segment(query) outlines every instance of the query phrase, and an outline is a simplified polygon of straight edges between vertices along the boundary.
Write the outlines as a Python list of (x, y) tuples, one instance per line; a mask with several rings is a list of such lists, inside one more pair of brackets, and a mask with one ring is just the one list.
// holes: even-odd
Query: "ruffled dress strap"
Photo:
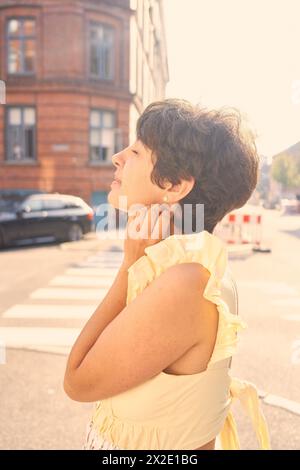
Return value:
[[(259, 402), (259, 397), (255, 385), (248, 381), (232, 378), (230, 389), (231, 401), (239, 400), (243, 408), (250, 419), (258, 441), (261, 450), (271, 450), (271, 446), (267, 423)], [(220, 434), (220, 441), (223, 450), (240, 450), (240, 445), (236, 422), (233, 415), (233, 412), (230, 410), (227, 416)]]

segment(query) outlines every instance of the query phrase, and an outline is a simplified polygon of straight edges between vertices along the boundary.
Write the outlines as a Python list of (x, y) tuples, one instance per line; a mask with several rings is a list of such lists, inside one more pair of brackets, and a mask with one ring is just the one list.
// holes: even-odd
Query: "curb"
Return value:
[(253, 249), (254, 245), (252, 244), (244, 244), (242, 245), (227, 245), (228, 255), (230, 259), (238, 258), (241, 256), (243, 256), (253, 254)]

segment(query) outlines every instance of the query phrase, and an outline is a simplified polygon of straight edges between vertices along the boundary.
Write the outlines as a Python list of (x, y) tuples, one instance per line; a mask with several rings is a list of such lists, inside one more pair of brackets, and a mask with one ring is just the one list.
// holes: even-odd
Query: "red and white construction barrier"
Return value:
[(225, 218), (225, 224), (227, 223), (229, 229), (227, 243), (233, 244), (234, 243), (242, 244), (251, 243), (255, 245), (259, 245), (261, 241), (261, 237), (262, 233), (261, 228), (261, 214), (253, 214), (233, 213), (229, 213)]
[(216, 229), (216, 234), (226, 242), (229, 244), (243, 245), (247, 244), (251, 244), (254, 251), (269, 251), (271, 250), (262, 247), (262, 213), (256, 211), (247, 210), (246, 207), (239, 210), (231, 212), (225, 216)]

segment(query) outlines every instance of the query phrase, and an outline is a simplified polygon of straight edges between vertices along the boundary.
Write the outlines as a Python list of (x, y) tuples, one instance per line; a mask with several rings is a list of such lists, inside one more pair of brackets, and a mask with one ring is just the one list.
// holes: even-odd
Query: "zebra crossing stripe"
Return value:
[(83, 276), (97, 276), (97, 277), (101, 276), (107, 278), (111, 278), (116, 276), (117, 272), (117, 270), (109, 270), (106, 268), (90, 268), (92, 267), (86, 268), (81, 267), (79, 268), (69, 268), (65, 271), (65, 275), (69, 275), (74, 276), (74, 275)]
[(100, 302), (105, 296), (107, 292), (107, 289), (90, 289), (86, 288), (82, 289), (74, 289), (54, 288), (48, 287), (50, 288), (40, 288), (31, 293), (30, 298), (33, 299), (40, 299), (49, 300), (55, 299), (78, 300), (97, 300)]
[(113, 278), (106, 277), (104, 278), (91, 277), (81, 276), (71, 276), (61, 275), (54, 278), (49, 282), (49, 286), (63, 286), (86, 287), (84, 286), (93, 287), (110, 287), (113, 282)]
[(300, 307), (300, 298), (298, 297), (294, 298), (278, 299), (276, 299), (272, 300), (272, 304), (275, 305), (290, 307)]
[(119, 265), (113, 266), (104, 266), (103, 263), (91, 263), (85, 262), (77, 265), (76, 266), (77, 269), (92, 268), (98, 269), (102, 269), (102, 271), (107, 273), (108, 275), (113, 274), (115, 274), (118, 270)]
[(2, 314), (3, 318), (34, 319), (61, 319), (88, 319), (94, 312), (98, 305), (99, 304), (95, 304), (83, 305), (55, 305), (17, 304), (13, 306), (7, 310)]
[(296, 314), (293, 314), (281, 315), (281, 318), (285, 320), (292, 321), (299, 321), (300, 323), (300, 314), (294, 313)]
[(69, 347), (73, 345), (81, 330), (80, 328), (65, 328), (45, 327), (47, 328), (39, 327), (0, 327), (0, 338), (7, 348), (38, 348), (39, 346), (46, 347), (50, 347), (54, 346), (59, 347)]

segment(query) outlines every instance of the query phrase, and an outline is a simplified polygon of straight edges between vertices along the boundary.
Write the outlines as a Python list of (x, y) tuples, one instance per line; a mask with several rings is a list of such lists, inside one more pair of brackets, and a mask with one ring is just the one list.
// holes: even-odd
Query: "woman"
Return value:
[(171, 99), (150, 104), (138, 120), (136, 142), (112, 157), (117, 171), (108, 200), (112, 206), (127, 211), (128, 218), (123, 261), (111, 288), (83, 329), (69, 354), (63, 386), (69, 397), (77, 401), (96, 402), (94, 414), (88, 428), (84, 449), (214, 449), (216, 437), (220, 437), (222, 448), (238, 449), (239, 443), (230, 406), (233, 398), (239, 398), (249, 413), (258, 436), (261, 448), (270, 448), (266, 423), (259, 406), (256, 388), (250, 383), (231, 378), (229, 372), (231, 357), (236, 350), (237, 331), (247, 325), (230, 310), (220, 291), (227, 265), (226, 245), (212, 233), (218, 222), (229, 212), (244, 205), (251, 195), (257, 183), (259, 157), (251, 133), (242, 130), (239, 114), (232, 110), (210, 111), (182, 100)]

